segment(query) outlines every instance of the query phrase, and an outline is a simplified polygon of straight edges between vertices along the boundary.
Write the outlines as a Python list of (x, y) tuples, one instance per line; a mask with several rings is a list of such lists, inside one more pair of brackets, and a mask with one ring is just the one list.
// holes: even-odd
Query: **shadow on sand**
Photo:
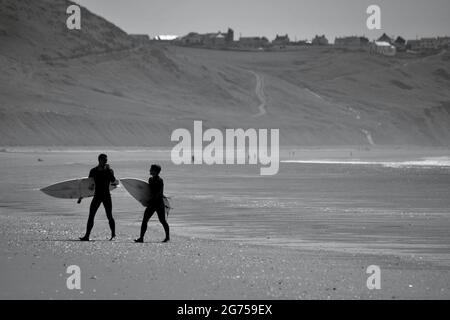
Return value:
[(132, 243), (137, 245), (150, 244), (162, 244), (162, 241), (155, 240), (151, 241), (146, 241), (142, 243), (135, 243), (132, 239), (120, 241), (115, 240), (111, 241), (108, 239), (94, 239), (87, 241), (81, 241), (78, 239), (30, 239), (25, 241), (35, 242), (33, 241), (49, 242), (74, 242), (85, 243), (96, 242), (117, 243)]

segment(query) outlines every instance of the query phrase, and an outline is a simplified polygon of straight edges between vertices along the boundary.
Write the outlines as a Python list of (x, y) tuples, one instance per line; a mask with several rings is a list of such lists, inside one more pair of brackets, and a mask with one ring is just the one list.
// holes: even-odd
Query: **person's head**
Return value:
[(98, 157), (98, 161), (100, 166), (105, 166), (107, 162), (107, 155), (105, 154), (100, 154)]
[(152, 164), (150, 168), (150, 175), (153, 177), (158, 176), (161, 171), (161, 166), (157, 164)]

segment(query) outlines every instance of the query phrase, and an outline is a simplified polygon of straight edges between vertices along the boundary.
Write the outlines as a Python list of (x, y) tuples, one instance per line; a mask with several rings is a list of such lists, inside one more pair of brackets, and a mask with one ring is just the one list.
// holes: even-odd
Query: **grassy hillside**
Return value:
[(369, 55), (365, 52), (345, 51), (326, 48), (307, 48), (294, 52), (235, 52), (152, 45), (136, 47), (128, 35), (112, 24), (84, 9), (82, 13), (82, 30), (70, 31), (65, 28), (66, 9), (70, 2), (62, 0), (19, 1), (2, 0), (0, 10), (0, 135), (0, 145), (75, 145), (170, 146), (170, 132), (181, 127), (192, 129), (193, 120), (203, 120), (205, 127), (227, 128), (250, 127), (279, 128), (281, 145), (406, 145), (450, 145), (450, 54), (446, 52), (426, 57), (405, 55), (392, 58)]

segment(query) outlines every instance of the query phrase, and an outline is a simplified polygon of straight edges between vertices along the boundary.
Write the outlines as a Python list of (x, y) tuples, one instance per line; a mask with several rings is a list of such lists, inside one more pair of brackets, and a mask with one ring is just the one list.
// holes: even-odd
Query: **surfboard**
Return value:
[[(56, 198), (69, 199), (78, 199), (78, 204), (82, 198), (90, 197), (94, 196), (94, 189), (90, 190), (89, 188), (94, 182), (94, 178), (80, 178), (76, 179), (68, 180), (53, 184), (44, 188), (40, 189), (43, 193)], [(114, 184), (110, 184), (110, 191), (114, 190), (117, 186)]]
[[(121, 185), (129, 192), (131, 196), (137, 200), (142, 206), (146, 207), (149, 205), (150, 195), (150, 190), (149, 186), (147, 182), (139, 179), (129, 178), (120, 179)], [(166, 212), (167, 217), (171, 208), (172, 209), (168, 198), (165, 195), (163, 198)]]

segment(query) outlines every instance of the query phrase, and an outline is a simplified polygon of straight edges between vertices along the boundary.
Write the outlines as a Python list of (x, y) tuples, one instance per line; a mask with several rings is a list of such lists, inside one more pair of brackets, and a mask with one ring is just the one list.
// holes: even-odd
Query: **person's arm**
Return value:
[(94, 174), (95, 176), (94, 171), (94, 169), (91, 169), (89, 173), (89, 178), (92, 178), (92, 182), (89, 184), (88, 189), (91, 190), (91, 191), (95, 189)]
[(111, 177), (112, 181), (111, 184), (115, 186), (118, 186), (119, 184), (119, 180), (116, 179), (114, 175), (114, 172), (111, 168), (111, 173), (112, 179)]
[(110, 183), (117, 185), (118, 183), (117, 179), (115, 178), (113, 168), (112, 170), (108, 164), (106, 165), (107, 167), (105, 168), (109, 171), (110, 175)]

